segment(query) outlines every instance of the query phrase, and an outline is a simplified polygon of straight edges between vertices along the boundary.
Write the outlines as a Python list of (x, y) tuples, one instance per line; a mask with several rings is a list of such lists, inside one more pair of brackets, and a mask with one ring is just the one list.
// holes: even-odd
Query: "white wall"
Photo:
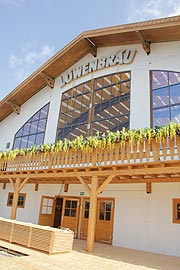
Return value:
[[(146, 188), (145, 184), (128, 184), (110, 185), (102, 192), (101, 197), (115, 197), (115, 207), (113, 239), (113, 245), (124, 247), (172, 255), (180, 256), (180, 224), (172, 224), (172, 198), (180, 198), (180, 183), (162, 183), (158, 184), (152, 184), (152, 194), (146, 194)], [(17, 220), (35, 223), (38, 223), (41, 195), (53, 196), (57, 195), (74, 196), (80, 196), (80, 191), (85, 191), (85, 196), (89, 196), (81, 185), (70, 185), (68, 193), (64, 193), (61, 189), (61, 184), (57, 185), (40, 185), (38, 191), (34, 191), (34, 185), (30, 184), (29, 186), (28, 184), (23, 188), (22, 192), (27, 194), (25, 208), (18, 208), (17, 213)], [(0, 185), (0, 190), (1, 194), (0, 199), (0, 216), (7, 218), (9, 218), (11, 207), (6, 206), (8, 193), (12, 191), (10, 184), (8, 184), (6, 190), (2, 190), (2, 185)]]

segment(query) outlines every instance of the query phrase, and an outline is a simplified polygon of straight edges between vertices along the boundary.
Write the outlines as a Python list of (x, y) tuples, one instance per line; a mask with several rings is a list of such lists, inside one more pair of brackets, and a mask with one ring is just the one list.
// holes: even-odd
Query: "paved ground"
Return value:
[(122, 248), (96, 243), (94, 252), (90, 254), (86, 253), (85, 248), (86, 242), (81, 240), (75, 240), (74, 242), (73, 251), (65, 253), (56, 255), (47, 255), (33, 250), (29, 250), (25, 248), (10, 244), (0, 240), (0, 246), (4, 246), (24, 253), (29, 254), (29, 256), (15, 257), (0, 257), (0, 269), (6, 270), (10, 269), (27, 270), (72, 270), (101, 270), (99, 269), (108, 270), (180, 270), (180, 257), (168, 256), (145, 252)]

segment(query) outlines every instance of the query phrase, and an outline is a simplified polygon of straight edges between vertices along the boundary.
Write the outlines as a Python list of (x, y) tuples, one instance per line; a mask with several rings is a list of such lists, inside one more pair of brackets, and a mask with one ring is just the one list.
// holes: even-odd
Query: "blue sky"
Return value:
[(1, 35), (0, 50), (0, 100), (10, 92), (40, 66), (75, 37), (83, 31), (103, 27), (128, 23), (133, 22), (164, 17), (174, 15), (180, 15), (180, 0), (92, 0), (90, 1), (76, 0), (0, 0), (0, 31)]

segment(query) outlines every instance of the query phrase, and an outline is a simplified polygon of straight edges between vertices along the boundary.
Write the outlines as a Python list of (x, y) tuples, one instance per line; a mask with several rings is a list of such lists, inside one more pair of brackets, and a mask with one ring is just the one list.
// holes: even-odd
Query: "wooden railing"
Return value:
[(0, 171), (14, 171), (35, 170), (54, 169), (59, 168), (87, 166), (111, 165), (127, 163), (135, 163), (154, 162), (170, 160), (175, 160), (180, 159), (180, 137), (178, 136), (173, 139), (167, 138), (162, 141), (158, 142), (155, 139), (150, 142), (148, 140), (141, 142), (132, 143), (126, 142), (125, 144), (115, 143), (114, 148), (106, 146), (104, 149), (100, 148), (93, 149), (92, 151), (87, 151), (77, 150), (71, 149), (67, 151), (62, 151), (55, 153), (50, 152), (46, 153), (40, 152), (35, 154), (23, 156), (18, 156), (13, 160), (7, 160), (2, 158), (0, 161)]

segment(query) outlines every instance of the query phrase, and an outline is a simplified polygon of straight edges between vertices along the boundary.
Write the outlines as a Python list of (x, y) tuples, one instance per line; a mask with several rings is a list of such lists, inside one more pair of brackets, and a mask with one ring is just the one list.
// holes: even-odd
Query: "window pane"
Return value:
[(52, 207), (47, 207), (47, 214), (52, 214)]
[(46, 206), (43, 206), (42, 209), (42, 214), (46, 214)]
[(28, 142), (27, 147), (30, 147), (34, 145), (35, 143), (36, 136), (34, 135), (30, 135), (32, 136), (28, 136)]
[(170, 108), (166, 108), (162, 109), (154, 110), (153, 115), (153, 126), (159, 126), (168, 125), (169, 123), (170, 116), (169, 109)]
[(64, 215), (66, 216), (70, 216), (70, 209), (65, 209), (65, 211)]
[(16, 138), (14, 142), (14, 144), (13, 149), (20, 148), (21, 140), (21, 138)]
[(73, 209), (71, 211), (71, 217), (76, 217), (76, 211), (77, 210)]
[(153, 108), (162, 107), (168, 105), (169, 105), (169, 100), (168, 87), (164, 88), (162, 88), (155, 91), (153, 91)]
[(26, 123), (23, 128), (23, 135), (22, 133), (23, 136), (29, 134), (30, 132), (30, 123)]
[(177, 84), (170, 87), (170, 100), (171, 104), (173, 104), (180, 103), (180, 84)]
[(70, 207), (74, 208), (77, 208), (77, 201), (72, 201), (72, 206)]
[(111, 221), (110, 220), (111, 216), (111, 212), (106, 212), (106, 216), (105, 220)]
[(71, 201), (70, 200), (66, 200), (65, 208), (70, 208), (71, 206)]
[(176, 123), (180, 123), (180, 105), (176, 106), (171, 107), (171, 121), (175, 122)]
[(37, 134), (36, 139), (35, 145), (36, 144), (37, 145), (41, 145), (43, 142), (44, 137), (44, 133), (39, 133), (41, 134)]
[(84, 218), (88, 218), (87, 219), (89, 218), (89, 211), (87, 209), (84, 213)]
[(27, 148), (27, 143), (28, 137), (22, 137), (21, 142), (20, 148)]
[(152, 89), (155, 89), (160, 88), (166, 86), (168, 86), (168, 72), (162, 71), (153, 71), (152, 74)]

